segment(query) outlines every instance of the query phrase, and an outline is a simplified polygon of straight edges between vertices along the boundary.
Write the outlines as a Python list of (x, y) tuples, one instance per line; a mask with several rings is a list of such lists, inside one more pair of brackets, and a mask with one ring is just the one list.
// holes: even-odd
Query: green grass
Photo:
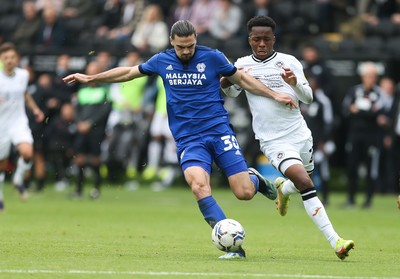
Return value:
[(211, 244), (211, 230), (204, 221), (189, 189), (179, 185), (163, 192), (153, 193), (146, 186), (132, 193), (117, 187), (104, 188), (101, 199), (92, 202), (87, 196), (80, 200), (69, 200), (66, 193), (58, 193), (49, 187), (42, 193), (32, 193), (30, 199), (24, 203), (19, 201), (16, 192), (8, 183), (5, 187), (6, 210), (0, 214), (0, 278), (41, 278), (225, 278), (255, 277), (266, 278), (400, 278), (400, 211), (396, 208), (395, 196), (376, 196), (372, 208), (368, 210), (357, 209), (345, 210), (338, 207), (345, 199), (343, 194), (331, 194), (331, 205), (326, 209), (338, 234), (355, 241), (355, 248), (345, 261), (339, 261), (328, 243), (306, 214), (299, 197), (293, 197), (286, 217), (280, 217), (276, 212), (274, 203), (259, 195), (251, 201), (237, 201), (229, 190), (220, 188), (214, 189), (214, 195), (229, 217), (240, 221), (246, 230), (245, 248), (248, 255), (246, 260), (222, 261), (217, 259), (222, 253)]

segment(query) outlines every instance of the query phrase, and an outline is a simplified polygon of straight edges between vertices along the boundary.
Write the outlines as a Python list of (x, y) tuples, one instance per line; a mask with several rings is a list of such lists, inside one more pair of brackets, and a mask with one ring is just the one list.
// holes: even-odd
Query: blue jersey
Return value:
[(220, 76), (231, 76), (237, 71), (236, 67), (232, 65), (222, 52), (202, 46), (196, 46), (194, 56), (185, 64), (177, 57), (174, 49), (169, 49), (153, 56), (146, 62), (139, 66), (140, 72), (147, 75), (157, 74), (162, 77), (166, 91), (167, 109), (169, 124), (172, 133), (176, 141), (185, 136), (196, 135), (222, 123), (229, 124), (228, 113), (223, 106), (224, 100), (220, 93)]

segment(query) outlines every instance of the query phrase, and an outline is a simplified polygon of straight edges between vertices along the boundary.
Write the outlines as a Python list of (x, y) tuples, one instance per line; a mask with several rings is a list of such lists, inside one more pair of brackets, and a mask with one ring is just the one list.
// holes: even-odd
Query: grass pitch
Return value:
[(393, 278), (400, 279), (400, 210), (396, 209), (396, 196), (375, 196), (373, 208), (366, 210), (359, 209), (345, 210), (339, 206), (346, 198), (341, 194), (331, 194), (331, 204), (326, 209), (337, 232), (343, 237), (355, 240), (355, 249), (350, 252), (350, 257), (343, 261), (338, 260), (328, 243), (306, 214), (299, 197), (292, 197), (287, 216), (281, 218), (276, 211), (274, 203), (259, 195), (250, 201), (238, 201), (228, 189), (218, 187), (214, 191), (214, 196), (229, 217), (240, 221), (246, 230), (245, 248), (248, 256), (245, 260), (222, 261), (217, 259), (222, 253), (214, 247), (211, 241), (211, 230), (202, 218), (191, 191), (183, 186), (176, 186), (161, 192), (154, 193), (146, 185), (131, 193), (121, 187), (104, 187), (100, 200), (92, 201), (86, 196), (80, 200), (69, 200), (66, 193), (55, 192), (50, 186), (42, 193), (32, 193), (28, 202), (19, 202), (17, 192), (7, 183), (5, 189), (5, 200), (6, 210), (0, 214), (0, 278), (14, 279), (19, 278), (163, 278), (327, 278), (340, 279)]

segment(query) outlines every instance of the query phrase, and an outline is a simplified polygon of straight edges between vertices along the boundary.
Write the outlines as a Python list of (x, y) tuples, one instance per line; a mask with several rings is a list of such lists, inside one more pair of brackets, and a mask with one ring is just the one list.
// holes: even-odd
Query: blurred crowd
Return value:
[(255, 15), (269, 15), (278, 23), (277, 36), (277, 46), (283, 47), (287, 50), (294, 50), (305, 41), (314, 40), (320, 44), (320, 48), (329, 52), (350, 52), (357, 54), (359, 50), (378, 52), (384, 50), (394, 55), (399, 55), (398, 47), (400, 31), (400, 5), (398, 0), (385, 0), (381, 1), (371, 0), (306, 0), (302, 1), (290, 0), (3, 0), (0, 9), (0, 40), (11, 41), (17, 44), (22, 52), (32, 54), (54, 51), (80, 52), (100, 48), (122, 53), (124, 49), (134, 46), (143, 54), (150, 55), (168, 46), (169, 27), (178, 19), (187, 19), (194, 23), (199, 36), (199, 43), (220, 49), (235, 59), (247, 50), (246, 22)]
[[(54, 181), (56, 189), (64, 190), (74, 177), (77, 194), (81, 193), (85, 177), (91, 176), (96, 186), (91, 194), (95, 199), (101, 180), (122, 181), (133, 190), (140, 180), (152, 181), (155, 191), (169, 186), (179, 173), (173, 142), (168, 127), (165, 111), (165, 93), (159, 79), (149, 77), (121, 84), (66, 85), (62, 80), (73, 68), (72, 54), (88, 55), (83, 71), (94, 74), (120, 65), (130, 66), (135, 65), (157, 52), (169, 47), (169, 30), (174, 21), (187, 18), (194, 24), (198, 33), (198, 43), (222, 50), (232, 59), (248, 54), (246, 24), (247, 20), (256, 15), (269, 15), (278, 23), (276, 50), (292, 53), (302, 61), (307, 78), (314, 90), (315, 100), (310, 106), (302, 106), (303, 114), (314, 134), (316, 169), (315, 173), (316, 185), (320, 187), (324, 202), (329, 203), (330, 161), (338, 157), (347, 171), (348, 185), (347, 206), (354, 206), (357, 187), (364, 179), (366, 195), (364, 206), (370, 207), (373, 192), (392, 193), (399, 191), (400, 126), (399, 103), (399, 77), (395, 71), (388, 72), (372, 62), (360, 64), (354, 75), (359, 77), (359, 83), (350, 86), (347, 92), (337, 93), (337, 83), (324, 59), (330, 51), (351, 49), (356, 52), (364, 47), (364, 55), (382, 53), (400, 56), (400, 0), (375, 1), (371, 0), (348, 1), (334, 0), (147, 0), (3, 0), (0, 6), (0, 42), (9, 41), (14, 42), (22, 54), (28, 57), (48, 53), (57, 54), (56, 66), (49, 72), (38, 72), (29, 62), (24, 65), (31, 73), (30, 92), (46, 115), (46, 121), (42, 123), (30, 122), (35, 141), (35, 158), (31, 180), (37, 190), (42, 190), (47, 181)], [(250, 127), (250, 115), (243, 94), (238, 98), (225, 100), (240, 141), (250, 164), (257, 165), (260, 154)]]

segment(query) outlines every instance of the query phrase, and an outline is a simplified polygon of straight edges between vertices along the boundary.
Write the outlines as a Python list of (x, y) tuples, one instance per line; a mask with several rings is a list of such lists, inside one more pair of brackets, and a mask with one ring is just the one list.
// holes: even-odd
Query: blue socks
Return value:
[(217, 222), (221, 220), (226, 219), (226, 217), (224, 213), (220, 207), (212, 196), (208, 196), (204, 198), (199, 200), (198, 201), (198, 205), (201, 212), (204, 217), (205, 221), (213, 228)]
[(257, 176), (253, 174), (250, 174), (250, 179), (253, 183), (255, 187), (255, 192), (257, 193), (259, 190), (259, 180)]

